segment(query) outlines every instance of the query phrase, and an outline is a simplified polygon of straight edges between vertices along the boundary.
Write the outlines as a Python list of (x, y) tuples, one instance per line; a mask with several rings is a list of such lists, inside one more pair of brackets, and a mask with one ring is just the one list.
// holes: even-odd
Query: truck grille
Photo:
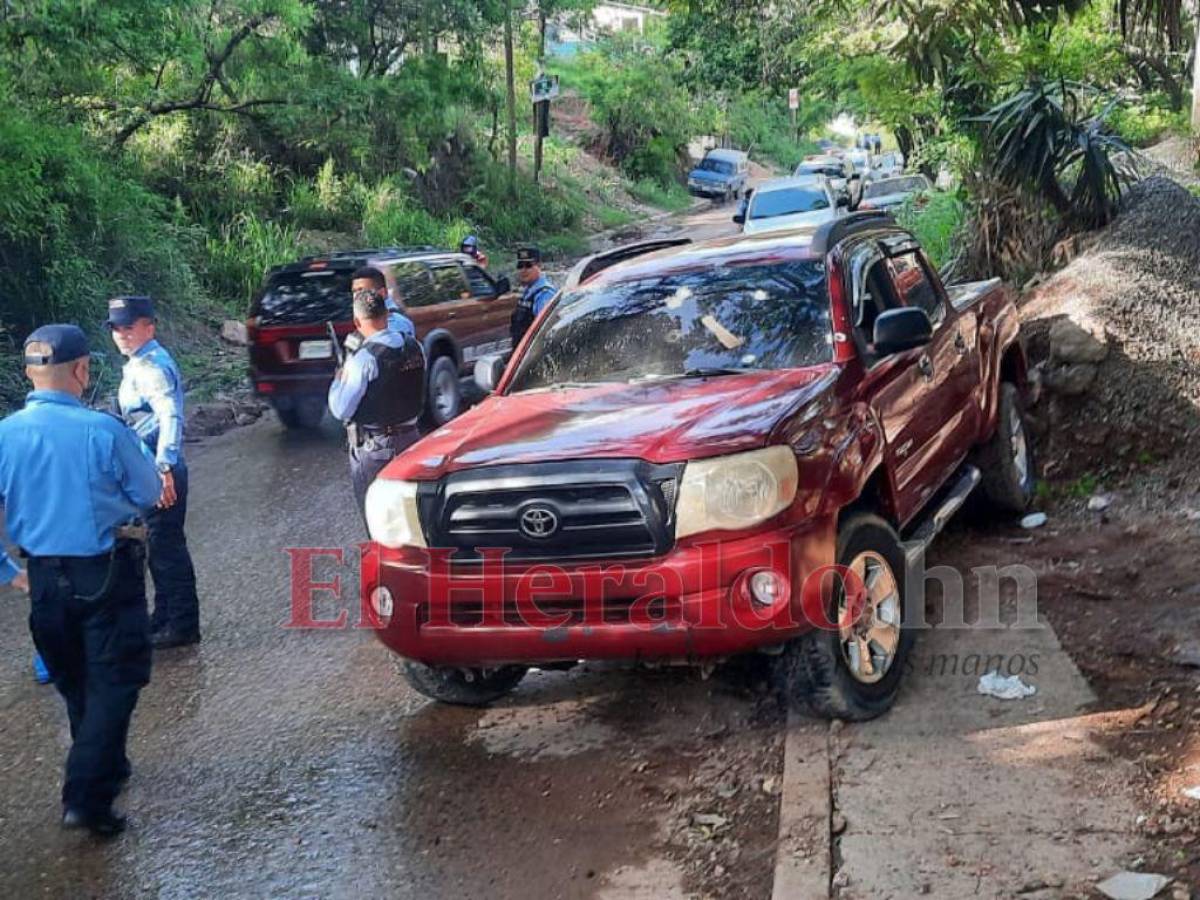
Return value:
[(675, 495), (682, 465), (658, 466), (636, 460), (600, 460), (491, 467), (455, 473), (434, 484), (423, 485), (419, 497), (422, 523), (430, 547), (455, 550), (455, 562), (479, 561), (481, 549), (507, 548), (506, 559), (525, 561), (654, 556), (668, 551), (673, 540)]

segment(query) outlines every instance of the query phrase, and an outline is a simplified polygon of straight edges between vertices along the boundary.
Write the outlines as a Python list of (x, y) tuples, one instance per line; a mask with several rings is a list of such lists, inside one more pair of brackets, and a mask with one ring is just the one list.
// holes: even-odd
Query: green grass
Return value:
[(611, 229), (625, 226), (635, 221), (636, 217), (632, 214), (625, 210), (613, 207), (601, 206), (595, 212), (595, 216), (602, 229)]
[(934, 265), (940, 269), (953, 259), (957, 248), (957, 242), (965, 214), (964, 202), (955, 193), (934, 191), (908, 203), (897, 213), (897, 219), (901, 225), (911, 231), (925, 249)]
[(693, 202), (693, 198), (681, 185), (673, 184), (665, 188), (655, 180), (649, 179), (642, 179), (630, 186), (630, 194), (641, 202), (671, 212), (680, 212), (690, 207)]

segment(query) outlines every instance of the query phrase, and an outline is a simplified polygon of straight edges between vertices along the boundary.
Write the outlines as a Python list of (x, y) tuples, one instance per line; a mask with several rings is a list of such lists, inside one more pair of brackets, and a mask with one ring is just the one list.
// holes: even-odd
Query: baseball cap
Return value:
[(535, 247), (525, 247), (517, 249), (517, 263), (541, 263), (541, 253), (539, 249)]
[[(79, 327), (69, 324), (50, 324), (39, 327), (27, 337), (24, 343), (24, 360), (27, 365), (39, 366), (54, 365), (70, 362), (89, 355), (89, 348), (85, 334)], [(36, 347), (30, 345), (42, 345)]]
[(117, 297), (108, 301), (108, 316), (106, 323), (110, 328), (114, 326), (128, 326), (133, 324), (140, 318), (155, 318), (155, 313), (153, 301), (149, 296), (134, 295)]

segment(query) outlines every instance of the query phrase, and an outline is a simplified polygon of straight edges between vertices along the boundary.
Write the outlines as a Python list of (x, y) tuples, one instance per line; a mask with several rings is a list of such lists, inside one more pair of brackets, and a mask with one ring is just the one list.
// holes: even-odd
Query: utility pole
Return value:
[(514, 76), (514, 55), (512, 17), (512, 0), (505, 0), (505, 9), (504, 32), (507, 100), (509, 188), (511, 195), (515, 197), (517, 182), (517, 153), (516, 108)]

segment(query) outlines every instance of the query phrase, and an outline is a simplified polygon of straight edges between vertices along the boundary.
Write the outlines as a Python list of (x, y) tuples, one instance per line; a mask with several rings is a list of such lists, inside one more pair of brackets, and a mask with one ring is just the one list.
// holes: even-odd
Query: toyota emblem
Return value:
[(559, 517), (554, 511), (544, 506), (534, 506), (526, 509), (520, 514), (519, 526), (522, 533), (529, 538), (538, 539), (544, 539), (552, 536), (559, 530)]

